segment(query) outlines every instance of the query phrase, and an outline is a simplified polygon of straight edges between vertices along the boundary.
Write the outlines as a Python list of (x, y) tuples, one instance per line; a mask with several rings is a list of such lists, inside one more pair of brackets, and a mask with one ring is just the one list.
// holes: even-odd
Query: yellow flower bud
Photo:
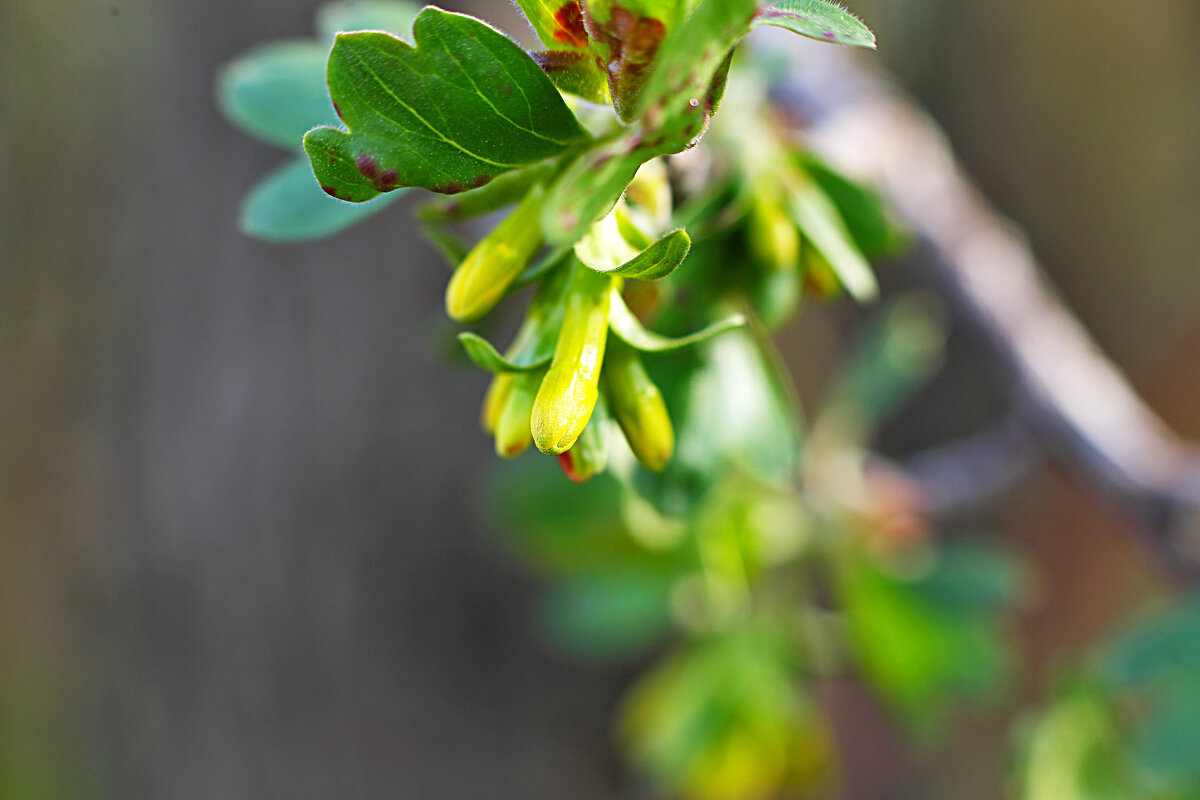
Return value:
[(494, 376), (490, 384), (484, 399), (481, 416), (481, 425), (486, 433), (491, 434), (495, 432), (500, 416), (507, 402), (508, 396), (513, 387), (514, 373), (503, 373)]
[(472, 249), (452, 276), (446, 292), (446, 308), (449, 316), (460, 322), (472, 322), (486, 316), (503, 297), (512, 283), (526, 267), (544, 243), (539, 220), (543, 190), (538, 186), (532, 189), (504, 221), (500, 223)]
[(573, 271), (565, 298), (565, 314), (551, 363), (535, 399), (531, 420), (532, 437), (539, 450), (546, 454), (557, 455), (569, 450), (580, 436), (593, 412), (598, 394), (598, 386), (607, 338), (610, 293), (614, 279), (591, 270), (576, 261), (569, 266)]
[(632, 451), (641, 464), (652, 471), (663, 471), (673, 454), (674, 442), (673, 427), (661, 393), (647, 373), (636, 350), (615, 338), (610, 344), (603, 372), (604, 389), (610, 411), (621, 428)]
[(514, 376), (512, 388), (497, 422), (495, 430), (495, 442), (497, 455), (503, 458), (513, 458), (525, 451), (532, 442), (530, 419), (533, 403), (542, 378), (542, 372), (528, 372), (524, 373), (507, 373)]
[(773, 192), (765, 189), (755, 192), (747, 220), (748, 245), (754, 258), (766, 269), (776, 271), (792, 271), (797, 268), (800, 256), (801, 242), (797, 227)]

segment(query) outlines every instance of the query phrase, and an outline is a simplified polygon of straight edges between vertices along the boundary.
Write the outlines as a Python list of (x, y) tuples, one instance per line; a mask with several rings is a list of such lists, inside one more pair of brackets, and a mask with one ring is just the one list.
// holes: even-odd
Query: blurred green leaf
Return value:
[(1062, 690), (1049, 708), (1026, 725), (1016, 767), (1016, 781), (1019, 800), (1159, 800), (1134, 789), (1119, 721), (1111, 702), (1098, 688), (1084, 681), (1077, 681)]
[(426, 6), (413, 25), (416, 48), (384, 32), (341, 33), (330, 54), (327, 75), (331, 93), (350, 132), (326, 127), (308, 132), (304, 143), (321, 185), (341, 199), (359, 203), (401, 186), (417, 186), (448, 195), (481, 186), (500, 174), (549, 158), (588, 138), (540, 67), (513, 41), (478, 19)]
[(1156, 783), (1165, 783), (1181, 789), (1187, 787), (1200, 796), (1200, 671), (1194, 671), (1189, 675), (1180, 675), (1165, 688), (1147, 716), (1138, 727), (1133, 751), (1139, 765)]
[(326, 195), (317, 184), (307, 158), (299, 157), (265, 178), (245, 198), (240, 215), (240, 226), (243, 232), (252, 237), (273, 242), (300, 242), (319, 238), (339, 232), (389, 206), (404, 193), (399, 192), (359, 205), (343, 203)]
[(765, 0), (760, 6), (755, 19), (755, 25), (770, 25), (780, 27), (809, 38), (824, 42), (875, 49), (875, 36), (861, 21), (848, 11), (835, 3), (824, 0)]
[(878, 287), (873, 271), (848, 230), (836, 206), (816, 182), (805, 174), (797, 179), (789, 189), (788, 203), (791, 214), (807, 240), (826, 260), (846, 290), (859, 302), (871, 302), (878, 296)]
[(868, 438), (878, 426), (931, 377), (941, 365), (946, 338), (945, 325), (941, 309), (933, 298), (918, 294), (909, 294), (897, 297), (871, 319), (831, 389), (825, 405), (829, 408), (852, 408), (857, 415), (863, 438)]
[(735, 314), (706, 326), (702, 329), (686, 336), (676, 337), (663, 336), (645, 329), (635, 315), (631, 312), (618, 291), (614, 290), (610, 307), (609, 320), (612, 330), (622, 341), (643, 352), (654, 353), (667, 353), (705, 342), (723, 333), (745, 326), (746, 322), (745, 317), (739, 314)]
[(217, 98), (219, 107), (228, 119), (248, 133), (270, 143), (291, 150), (301, 150), (304, 133), (316, 126), (336, 122), (337, 118), (326, 87), (325, 75), (329, 46), (310, 40), (295, 40), (265, 44), (226, 64), (219, 73), (217, 81)]
[(486, 508), (497, 510), (502, 523), (498, 530), (518, 554), (546, 572), (562, 575), (593, 575), (601, 571), (662, 564), (668, 557), (658, 553), (651, 553), (631, 538), (620, 512), (624, 487), (607, 472), (582, 485), (576, 485), (565, 479), (556, 460), (532, 454), (501, 465), (490, 472), (485, 499)]
[(324, 37), (331, 40), (340, 32), (371, 30), (384, 31), (411, 41), (413, 23), (421, 10), (422, 5), (394, 0), (342, 0), (324, 5), (317, 12), (316, 23), (318, 32)]
[(1177, 675), (1200, 676), (1200, 595), (1183, 599), (1146, 615), (1129, 626), (1100, 652), (1098, 668), (1102, 676), (1121, 688), (1144, 688), (1155, 682), (1170, 679)]
[(1026, 584), (1026, 576), (1020, 563), (1013, 557), (982, 543), (961, 541), (940, 544), (932, 569), (911, 581), (912, 590), (929, 604), (957, 616), (976, 617), (995, 615), (1014, 605), (1023, 596)]
[(765, 631), (749, 627), (704, 640), (674, 654), (639, 683), (630, 694), (623, 709), (621, 728), (632, 758), (668, 794), (691, 800), (765, 800), (791, 789), (810, 790), (822, 782), (830, 766), (830, 741), (824, 722), (797, 688), (794, 661), (786, 642)]
[(538, 608), (539, 629), (557, 651), (581, 659), (599, 661), (622, 661), (645, 653), (658, 644), (671, 629), (670, 596), (676, 575), (668, 570), (644, 569), (624, 569), (575, 576), (556, 582), (546, 591)]
[(982, 696), (995, 689), (1009, 662), (1008, 655), (992, 618), (964, 617), (959, 611), (934, 604), (913, 583), (891, 576), (863, 556), (843, 572), (840, 587), (848, 636), (862, 671), (870, 684), (897, 710), (915, 724), (926, 727), (937, 722), (954, 695)]
[(688, 357), (646, 361), (653, 378), (662, 390), (676, 427), (676, 455), (662, 474), (638, 474), (638, 489), (664, 512), (681, 515), (691, 513), (723, 473), (743, 471), (765, 482), (789, 482), (795, 479), (800, 445), (799, 412), (775, 361), (747, 329), (734, 329), (687, 352)]
[(835, 205), (847, 229), (858, 248), (868, 259), (899, 253), (909, 245), (909, 235), (890, 217), (884, 200), (870, 189), (848, 178), (818, 160), (808, 152), (797, 157), (801, 167), (812, 178)]

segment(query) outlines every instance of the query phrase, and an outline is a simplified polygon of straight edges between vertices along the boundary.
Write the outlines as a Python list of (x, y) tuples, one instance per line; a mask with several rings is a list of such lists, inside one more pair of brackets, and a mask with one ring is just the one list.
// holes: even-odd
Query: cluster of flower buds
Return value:
[[(541, 184), (531, 184), (505, 217), (465, 255), (450, 281), (445, 298), (449, 315), (458, 321), (469, 322), (484, 318), (513, 287), (536, 280), (539, 285), (527, 308), (525, 318), (504, 355), (472, 332), (460, 336), (472, 360), (495, 374), (483, 402), (482, 428), (494, 437), (497, 455), (513, 458), (533, 445), (543, 453), (558, 457), (567, 476), (579, 483), (605, 470), (618, 429), (632, 454), (647, 470), (662, 471), (670, 461), (674, 450), (674, 431), (664, 398), (643, 363), (641, 350), (671, 350), (681, 342), (644, 331), (622, 294), (625, 287), (666, 276), (683, 261), (691, 242), (682, 230), (663, 232), (670, 222), (672, 203), (666, 167), (657, 159), (641, 169), (612, 213), (596, 224), (574, 247), (534, 262), (544, 245), (537, 223), (543, 196)], [(687, 343), (700, 341), (704, 335), (688, 337)]]

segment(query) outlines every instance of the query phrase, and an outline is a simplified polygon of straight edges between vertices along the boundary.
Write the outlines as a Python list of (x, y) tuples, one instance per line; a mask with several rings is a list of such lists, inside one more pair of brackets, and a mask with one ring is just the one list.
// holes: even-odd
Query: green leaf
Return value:
[(865, 24), (847, 10), (828, 0), (765, 0), (760, 6), (753, 25), (770, 25), (786, 29), (806, 37), (824, 42), (875, 49), (875, 36)]
[(577, 658), (606, 662), (623, 661), (645, 653), (658, 644), (671, 628), (670, 594), (676, 576), (667, 570), (642, 568), (617, 570), (569, 578), (551, 586), (544, 595), (537, 612), (539, 627), (547, 640), (558, 651)]
[(1177, 674), (1200, 674), (1200, 595), (1196, 595), (1151, 613), (1131, 625), (1107, 647), (1100, 657), (1100, 672), (1108, 680), (1121, 687), (1139, 687)]
[(668, 152), (678, 152), (702, 134), (720, 99), (732, 49), (750, 31), (750, 22), (758, 7), (757, 0), (701, 0), (690, 17), (670, 32), (660, 51), (653, 70), (638, 98), (638, 105), (632, 118), (643, 118), (650, 127), (665, 134), (674, 148)]
[(571, 162), (549, 189), (542, 217), (542, 228), (548, 242), (560, 245), (572, 245), (585, 235), (590, 227), (611, 212), (642, 164), (660, 154), (639, 145), (640, 135), (633, 129), (612, 140), (598, 142)]
[(935, 723), (954, 694), (984, 695), (997, 687), (1008, 662), (1007, 653), (989, 618), (964, 617), (927, 601), (909, 582), (891, 576), (864, 558), (845, 570), (840, 587), (847, 632), (863, 673), (880, 694), (914, 723)]
[(468, 356), (477, 366), (490, 372), (497, 374), (507, 372), (531, 372), (545, 367), (550, 361), (552, 353), (548, 353), (544, 356), (527, 363), (521, 363), (505, 358), (492, 344), (482, 337), (471, 332), (462, 332), (457, 335)]
[(496, 30), (474, 18), (427, 6), (414, 23), (415, 48), (389, 34), (374, 32), (340, 34), (329, 57), (328, 76), (330, 91), (350, 132), (324, 127), (309, 132), (304, 142), (320, 184), (335, 197), (357, 203), (402, 186), (417, 186), (448, 195), (480, 187), (501, 174), (557, 155), (588, 137), (542, 70), (520, 47)]
[(395, 0), (343, 0), (322, 6), (317, 13), (317, 29), (324, 38), (332, 39), (342, 32), (368, 30), (384, 31), (406, 39), (410, 39), (413, 24), (421, 10), (421, 5)]
[(436, 223), (464, 220), (486, 214), (515, 203), (527, 195), (534, 185), (553, 176), (554, 163), (534, 166), (502, 175), (481, 188), (451, 196), (435, 196), (419, 209), (418, 213), (422, 221)]
[(746, 318), (740, 314), (735, 314), (711, 324), (689, 335), (678, 337), (668, 337), (647, 330), (629, 309), (618, 291), (614, 290), (610, 304), (609, 321), (612, 331), (623, 341), (642, 352), (659, 353), (671, 352), (707, 341), (720, 334), (746, 325)]
[(592, 226), (574, 248), (576, 256), (589, 268), (604, 274), (648, 280), (658, 279), (670, 274), (682, 263), (690, 248), (690, 239), (685, 231), (677, 229), (667, 234), (640, 251), (631, 244), (623, 231), (618, 215), (614, 213)]
[(216, 94), (219, 107), (228, 119), (248, 133), (269, 143), (291, 150), (300, 150), (305, 132), (317, 125), (335, 122), (337, 118), (325, 85), (325, 76), (328, 47), (317, 42), (296, 40), (271, 43), (256, 48), (225, 65), (218, 75)]
[(339, 202), (322, 192), (313, 175), (307, 158), (299, 157), (270, 175), (256, 186), (245, 198), (240, 213), (240, 227), (245, 234), (258, 239), (275, 242), (298, 242), (316, 239), (337, 233), (389, 206), (404, 193), (399, 192), (384, 196), (367, 203), (355, 205)]
[(1012, 604), (1022, 595), (1026, 584), (1025, 574), (1017, 560), (988, 545), (965, 541), (944, 543), (937, 548), (936, 559), (929, 572), (915, 579), (911, 585), (912, 590), (930, 604), (952, 615), (964, 617), (978, 617), (996, 614)]
[(1177, 679), (1156, 705), (1137, 733), (1134, 750), (1138, 765), (1157, 778), (1178, 784), (1187, 783), (1200, 790), (1200, 683), (1197, 672)]
[(797, 224), (816, 250), (825, 258), (846, 290), (860, 302), (871, 302), (878, 296), (878, 286), (872, 269), (849, 233), (835, 205), (807, 175), (803, 175), (790, 188), (788, 198), (790, 210)]
[(869, 258), (899, 254), (911, 244), (909, 235), (891, 216), (883, 199), (872, 190), (848, 178), (817, 160), (809, 154), (803, 154), (799, 159), (803, 169), (808, 173), (835, 205), (858, 248)]
[(530, 54), (560, 91), (575, 95), (596, 104), (607, 104), (609, 100), (609, 90), (604, 74), (587, 53), (567, 50), (555, 50), (546, 52), (534, 52)]

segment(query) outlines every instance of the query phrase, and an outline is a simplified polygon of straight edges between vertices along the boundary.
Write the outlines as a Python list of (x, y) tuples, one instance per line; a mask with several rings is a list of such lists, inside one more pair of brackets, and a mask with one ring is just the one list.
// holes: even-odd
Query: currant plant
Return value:
[[(550, 642), (573, 654), (604, 660), (637, 658), (673, 642), (662, 663), (632, 689), (621, 714), (620, 735), (632, 764), (670, 797), (748, 800), (816, 791), (834, 775), (837, 748), (812, 689), (818, 677), (855, 672), (904, 720), (927, 729), (953, 696), (990, 692), (1006, 662), (999, 616), (1020, 585), (1012, 561), (982, 546), (938, 546), (920, 520), (920, 505), (868, 470), (867, 446), (876, 427), (936, 367), (942, 335), (936, 312), (918, 298), (887, 303), (816, 414), (803, 451), (799, 407), (769, 334), (794, 316), (805, 296), (873, 303), (879, 294), (869, 260), (902, 250), (907, 240), (877, 197), (817, 158), (769, 102), (777, 71), (769, 59), (734, 50), (755, 27), (773, 25), (817, 41), (873, 49), (875, 37), (854, 15), (827, 0), (518, 0), (543, 49), (531, 52), (479, 19), (440, 9), (366, 0), (329, 5), (318, 14), (318, 39), (266, 45), (229, 64), (220, 77), (217, 96), (228, 117), (249, 132), (296, 155), (252, 192), (242, 209), (242, 227), (259, 238), (289, 242), (333, 234), (378, 211), (411, 187), (435, 193), (418, 213), (427, 235), (454, 266), (444, 302), (452, 320), (477, 327), (458, 336), (467, 358), (493, 377), (482, 404), (482, 425), (505, 460), (533, 449), (558, 459), (524, 458), (498, 475), (493, 503), (520, 553), (544, 572), (549, 586), (538, 619)], [(495, 309), (522, 304), (523, 320), (506, 348), (488, 341)]]

